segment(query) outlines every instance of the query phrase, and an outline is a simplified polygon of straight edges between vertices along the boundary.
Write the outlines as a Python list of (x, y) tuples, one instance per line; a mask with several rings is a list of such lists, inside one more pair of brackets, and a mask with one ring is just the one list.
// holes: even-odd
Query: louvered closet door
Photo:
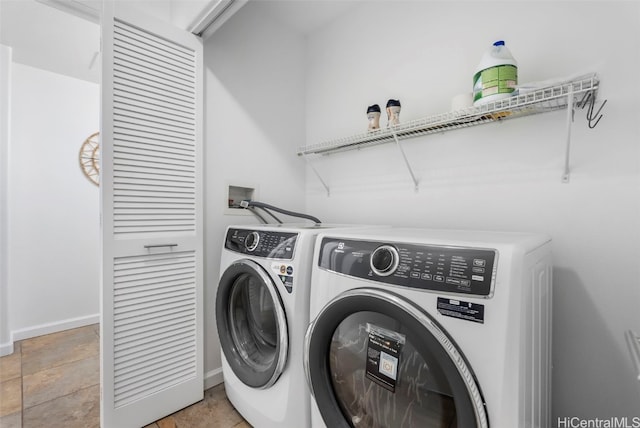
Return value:
[(103, 241), (101, 345), (101, 426), (106, 427), (141, 427), (203, 398), (202, 273), (201, 134), (202, 48), (199, 38), (126, 8), (121, 2), (105, 1), (102, 26), (103, 60), (102, 80), (101, 183)]

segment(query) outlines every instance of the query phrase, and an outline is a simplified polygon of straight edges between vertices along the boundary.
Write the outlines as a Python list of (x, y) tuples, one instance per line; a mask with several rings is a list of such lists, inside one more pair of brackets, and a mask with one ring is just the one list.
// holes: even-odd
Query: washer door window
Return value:
[(342, 294), (327, 305), (308, 329), (305, 350), (305, 362), (309, 383), (325, 423), (328, 427), (427, 427), (468, 428), (489, 426), (483, 400), (475, 379), (461, 352), (435, 321), (421, 309), (399, 296), (376, 289), (356, 289)]
[(280, 376), (286, 363), (288, 344), (287, 326), (284, 308), (275, 284), (264, 269), (252, 260), (241, 260), (228, 267), (222, 276), (218, 288), (216, 300), (216, 321), (222, 349), (228, 363), (237, 377), (246, 385), (261, 389), (271, 387)]

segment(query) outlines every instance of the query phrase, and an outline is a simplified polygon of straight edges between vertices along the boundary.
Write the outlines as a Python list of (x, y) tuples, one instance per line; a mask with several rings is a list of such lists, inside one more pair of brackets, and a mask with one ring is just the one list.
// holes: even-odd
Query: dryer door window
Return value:
[(227, 361), (236, 376), (246, 385), (257, 388), (266, 388), (274, 384), (282, 372), (286, 362), (288, 345), (286, 318), (283, 306), (275, 285), (265, 270), (258, 264), (250, 260), (240, 260), (229, 267), (222, 276), (219, 284), (216, 301), (216, 317), (221, 346)]
[(305, 360), (308, 376), (315, 399), (326, 425), (333, 427), (421, 427), (434, 426), (452, 428), (489, 427), (481, 394), (474, 377), (461, 352), (435, 321), (421, 309), (397, 295), (374, 289), (359, 289), (346, 292), (329, 304), (319, 315), (308, 330)]

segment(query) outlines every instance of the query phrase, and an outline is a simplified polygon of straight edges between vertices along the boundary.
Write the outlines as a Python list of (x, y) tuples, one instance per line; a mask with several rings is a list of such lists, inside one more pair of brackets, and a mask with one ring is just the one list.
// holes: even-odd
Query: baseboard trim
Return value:
[(13, 342), (7, 342), (9, 343), (0, 344), (0, 357), (10, 355), (14, 352), (14, 346)]
[[(13, 353), (13, 342), (39, 336), (98, 323), (100, 322), (100, 314), (90, 315), (91, 316), (79, 317), (40, 325), (22, 329), (11, 332), (12, 338), (12, 342), (0, 345), (0, 355), (4, 356)], [(204, 390), (206, 390), (222, 383), (223, 383), (223, 372), (222, 367), (206, 372), (204, 376)]]
[(204, 390), (206, 390), (222, 383), (223, 381), (223, 374), (222, 367), (209, 371), (204, 375)]
[(13, 342), (62, 331), (85, 326), (95, 324), (100, 322), (100, 314), (96, 314), (87, 316), (73, 318), (39, 325), (12, 331), (11, 336)]

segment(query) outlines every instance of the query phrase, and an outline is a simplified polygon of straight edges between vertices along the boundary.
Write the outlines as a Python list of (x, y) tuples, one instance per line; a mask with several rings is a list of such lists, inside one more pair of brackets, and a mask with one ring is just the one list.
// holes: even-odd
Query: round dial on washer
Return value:
[(250, 252), (254, 251), (257, 247), (259, 243), (260, 237), (258, 233), (254, 231), (249, 233), (246, 237), (244, 242), (245, 246), (246, 249)]
[(396, 248), (390, 245), (382, 245), (374, 250), (370, 259), (370, 267), (375, 274), (379, 276), (388, 276), (394, 273), (398, 266), (399, 262), (399, 256)]

